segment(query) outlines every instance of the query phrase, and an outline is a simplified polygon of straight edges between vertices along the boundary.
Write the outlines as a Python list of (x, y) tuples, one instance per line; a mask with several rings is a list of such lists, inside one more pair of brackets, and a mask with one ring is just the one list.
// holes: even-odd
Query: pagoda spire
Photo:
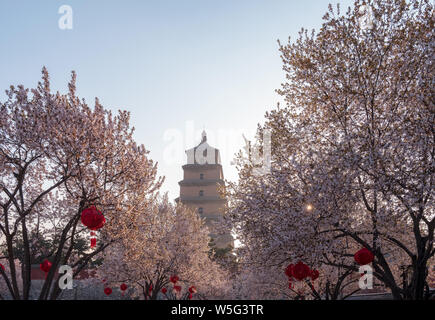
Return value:
[(207, 136), (205, 130), (203, 130), (202, 135), (202, 139), (201, 143), (205, 142), (206, 140), (207, 142)]

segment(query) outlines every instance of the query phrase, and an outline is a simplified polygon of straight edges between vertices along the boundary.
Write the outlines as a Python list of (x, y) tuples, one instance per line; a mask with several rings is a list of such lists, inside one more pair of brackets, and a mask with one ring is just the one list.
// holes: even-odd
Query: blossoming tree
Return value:
[[(435, 118), (433, 83), (434, 75), (434, 24), (433, 5), (428, 1), (357, 1), (344, 15), (331, 7), (319, 32), (310, 34), (303, 29), (298, 39), (280, 47), (287, 80), (278, 91), (287, 103), (266, 114), (266, 123), (259, 128), (258, 142), (262, 145), (262, 135), (267, 128), (272, 134), (272, 159), (271, 172), (259, 178), (251, 173), (256, 164), (249, 159), (239, 158), (239, 184), (230, 184), (229, 195), (231, 202), (229, 215), (245, 248), (258, 264), (266, 263), (279, 269), (300, 259), (318, 266), (326, 265), (358, 273), (358, 267), (352, 255), (363, 246), (374, 254), (373, 275), (390, 289), (395, 299), (423, 299), (428, 288), (426, 279), (428, 262), (435, 253), (434, 242), (435, 214), (433, 201)], [(368, 9), (372, 13), (370, 23), (360, 23)]]
[(196, 288), (194, 297), (201, 299), (208, 299), (222, 297), (226, 291), (226, 278), (225, 273), (215, 261), (210, 253), (208, 231), (203, 222), (197, 213), (181, 205), (174, 206), (168, 201), (167, 194), (147, 208), (135, 223), (135, 228), (130, 232), (117, 244), (105, 251), (104, 263), (99, 270), (99, 277), (111, 286), (119, 286), (123, 283), (129, 286), (134, 291), (134, 295), (147, 299), (177, 299), (188, 297), (184, 294), (193, 286)]
[[(76, 275), (97, 255), (128, 232), (132, 227), (130, 223), (149, 204), (148, 200), (161, 185), (162, 179), (157, 178), (156, 165), (148, 157), (144, 147), (136, 144), (132, 137), (133, 129), (129, 126), (129, 112), (121, 111), (115, 116), (102, 107), (97, 98), (93, 109), (76, 96), (76, 76), (73, 71), (68, 94), (51, 93), (48, 71), (44, 67), (42, 80), (35, 89), (26, 89), (22, 86), (11, 86), (7, 93), (7, 100), (0, 105), (0, 215), (1, 245), (9, 264), (8, 274), (2, 272), (2, 278), (14, 299), (28, 299), (31, 286), (31, 242), (28, 234), (39, 233), (52, 240), (54, 245), (46, 257), (52, 263), (38, 299), (55, 299), (61, 292), (56, 282), (58, 266), (70, 265)], [(83, 255), (78, 255), (74, 248), (76, 239), (88, 235), (88, 230), (80, 223), (81, 211), (92, 204), (96, 206), (105, 214), (106, 222), (99, 235), (98, 246)], [(21, 271), (15, 267), (14, 247), (19, 241), (22, 245)], [(23, 284), (18, 284), (20, 274)]]

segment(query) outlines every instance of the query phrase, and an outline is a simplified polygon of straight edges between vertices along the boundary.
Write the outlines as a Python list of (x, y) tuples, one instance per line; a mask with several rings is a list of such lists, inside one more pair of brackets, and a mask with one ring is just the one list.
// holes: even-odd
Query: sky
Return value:
[[(287, 0), (223, 0), (219, 1), (203, 0), (116, 1), (106, 0), (42, 0), (38, 1), (2, 0), (0, 4), (0, 35), (2, 43), (0, 54), (0, 102), (5, 100), (4, 91), (11, 85), (21, 84), (30, 88), (35, 87), (40, 79), (42, 66), (46, 66), (50, 74), (51, 88), (66, 94), (71, 71), (77, 71), (77, 94), (92, 106), (96, 96), (104, 107), (113, 111), (126, 110), (131, 111), (131, 122), (135, 129), (134, 139), (150, 151), (150, 157), (158, 163), (158, 174), (167, 177), (161, 192), (169, 192), (170, 199), (177, 198), (179, 191), (178, 181), (182, 180), (182, 165), (187, 161), (184, 151), (201, 142), (201, 131), (206, 130), (209, 144), (220, 149), (225, 179), (237, 181), (237, 171), (231, 163), (235, 153), (244, 146), (243, 135), (252, 140), (258, 123), (264, 122), (264, 113), (283, 101), (275, 91), (285, 80), (277, 40), (286, 43), (290, 37), (295, 40), (301, 27), (318, 30), (329, 2), (334, 3), (338, 1), (310, 0), (301, 1)], [(62, 5), (68, 5), (72, 10), (72, 29), (61, 29), (58, 24), (66, 12), (58, 12)], [(353, 4), (352, 0), (339, 2), (344, 9)]]

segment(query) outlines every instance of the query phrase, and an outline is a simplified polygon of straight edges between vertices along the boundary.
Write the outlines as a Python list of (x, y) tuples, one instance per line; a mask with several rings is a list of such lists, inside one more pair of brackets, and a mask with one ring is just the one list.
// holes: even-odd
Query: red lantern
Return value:
[(152, 283), (149, 287), (148, 291), (151, 293), (153, 289)]
[(374, 256), (372, 252), (366, 248), (364, 247), (355, 253), (354, 256), (355, 261), (360, 265), (365, 265), (370, 263), (374, 260)]
[(293, 264), (289, 264), (285, 270), (285, 274), (290, 278), (293, 276), (293, 269), (294, 265)]
[(175, 285), (174, 288), (175, 291), (179, 293), (181, 290), (181, 286), (179, 286)]
[(317, 279), (319, 276), (319, 271), (318, 271), (314, 269), (315, 270), (311, 270), (310, 272), (310, 276), (313, 281)]
[[(84, 209), (81, 214), (81, 220), (83, 224), (91, 230), (94, 231), (101, 229), (104, 225), (106, 221), (104, 216), (101, 211), (97, 210), (95, 206), (91, 206), (91, 207)], [(91, 248), (94, 248), (96, 245), (96, 238), (91, 238)], [(91, 237), (95, 236), (95, 232), (91, 232)]]
[(4, 271), (5, 271), (5, 267), (0, 263), (0, 268)]
[(43, 261), (44, 262), (40, 264), (40, 268), (43, 272), (48, 273), (52, 265), (52, 263), (46, 259)]
[(299, 261), (293, 268), (292, 273), (294, 278), (300, 281), (309, 276), (310, 272), (310, 268), (305, 264), (303, 262)]
[(95, 231), (98, 230), (104, 226), (105, 222), (106, 221), (104, 216), (101, 211), (97, 210), (95, 206), (91, 206), (91, 207), (84, 209), (81, 214), (81, 220), (83, 224), (91, 230)]
[(178, 276), (174, 275), (170, 277), (170, 282), (173, 282), (171, 283), (176, 284), (178, 282), (179, 278)]
[(189, 300), (192, 299), (193, 296), (191, 292), (188, 297)]
[(120, 286), (120, 288), (122, 292), (122, 296), (124, 296), (125, 292), (126, 289), (127, 291), (127, 285), (124, 283), (123, 282)]
[(161, 292), (164, 294), (168, 293), (167, 292), (167, 289), (166, 288), (162, 288)]
[(188, 290), (190, 294), (193, 294), (197, 292), (196, 287), (195, 286), (191, 286)]
[(104, 287), (104, 292), (106, 295), (110, 295), (112, 293), (112, 289), (110, 287), (106, 287), (105, 289)]

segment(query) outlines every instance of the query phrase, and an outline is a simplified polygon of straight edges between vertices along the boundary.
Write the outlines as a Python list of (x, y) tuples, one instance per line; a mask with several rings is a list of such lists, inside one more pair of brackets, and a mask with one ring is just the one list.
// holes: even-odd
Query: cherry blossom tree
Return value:
[[(148, 156), (144, 146), (136, 144), (132, 137), (133, 129), (129, 126), (129, 112), (121, 111), (115, 116), (102, 107), (97, 98), (93, 109), (76, 96), (76, 76), (73, 71), (68, 94), (51, 93), (48, 71), (44, 67), (42, 80), (35, 89), (11, 86), (7, 92), (7, 101), (0, 103), (0, 205), (2, 210), (0, 216), (1, 244), (9, 263), (9, 274), (2, 276), (14, 299), (29, 299), (32, 243), (29, 234), (40, 234), (55, 244), (46, 256), (52, 264), (38, 299), (56, 299), (61, 291), (56, 282), (58, 266), (71, 265), (76, 275), (94, 258), (107, 247), (116, 242), (132, 228), (131, 221), (148, 206), (149, 200), (162, 183), (162, 178), (157, 178), (156, 165)], [(79, 222), (82, 209), (94, 204), (104, 213), (107, 223), (100, 232), (97, 247), (80, 256), (74, 249), (77, 239), (87, 237), (90, 232)], [(15, 267), (14, 247), (19, 241), (22, 245), (21, 271)], [(21, 274), (22, 284), (18, 283)]]
[[(11, 294), (12, 290), (10, 282), (4, 281), (0, 281), (0, 300), (3, 300), (12, 298)], [(9, 262), (7, 259), (3, 258), (1, 259), (0, 260), (0, 274), (3, 279), (9, 279), (10, 277), (10, 269), (8, 264)], [(21, 265), (19, 260), (15, 258), (15, 262), (14, 266), (17, 270)], [(19, 272), (18, 274), (18, 286), (21, 286), (22, 284), (21, 274)]]
[[(106, 280), (107, 285), (119, 287), (123, 282), (134, 290), (134, 295), (146, 299), (183, 299), (189, 296), (188, 289), (193, 285), (196, 289), (194, 296), (199, 299), (209, 299), (221, 297), (226, 293), (226, 275), (223, 269), (214, 261), (209, 248), (209, 232), (201, 218), (193, 211), (181, 205), (174, 206), (168, 201), (167, 194), (147, 208), (135, 222), (135, 228), (123, 237), (121, 241), (105, 251), (103, 264), (99, 269), (99, 277)], [(177, 281), (170, 281), (173, 276), (178, 277)]]
[[(435, 141), (434, 120), (435, 116), (433, 84), (434, 78), (434, 24), (433, 5), (428, 1), (358, 1), (342, 15), (338, 6), (336, 11), (331, 6), (318, 33), (302, 30), (298, 39), (280, 47), (287, 80), (278, 91), (287, 103), (266, 114), (266, 123), (259, 127), (257, 141), (262, 146), (262, 135), (267, 128), (272, 134), (272, 156), (271, 173), (259, 177), (252, 173), (256, 163), (241, 154), (238, 159), (239, 183), (229, 184), (228, 196), (230, 200), (228, 216), (236, 230), (246, 258), (253, 264), (262, 265), (278, 270), (300, 259), (318, 267), (321, 274), (323, 265), (357, 273), (359, 268), (352, 255), (363, 246), (374, 254), (373, 275), (388, 287), (395, 299), (423, 299), (425, 294), (428, 260), (435, 255), (434, 241), (435, 215), (433, 197)], [(372, 13), (370, 24), (361, 24), (362, 14), (368, 10)]]
[(288, 277), (284, 274), (284, 270), (279, 268), (271, 267), (266, 263), (263, 267), (246, 265), (242, 266), (237, 275), (232, 288), (232, 298), (248, 300), (268, 299), (315, 300), (332, 300), (345, 299), (360, 290), (358, 286), (358, 276), (352, 275), (352, 271), (344, 270), (326, 265), (322, 265), (319, 269), (319, 277), (313, 278), (310, 276), (302, 280), (297, 280), (292, 278), (290, 282)]

